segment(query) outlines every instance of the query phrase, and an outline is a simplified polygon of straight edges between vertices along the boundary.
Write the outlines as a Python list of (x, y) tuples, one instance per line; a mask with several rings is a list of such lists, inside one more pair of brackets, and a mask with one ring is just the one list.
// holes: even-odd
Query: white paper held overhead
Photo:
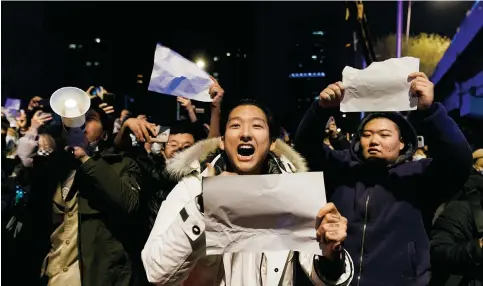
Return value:
[(224, 253), (247, 252), (263, 252), (288, 250), (299, 251), (312, 254), (321, 255), (321, 250), (316, 238), (315, 222), (318, 211), (326, 204), (326, 200), (323, 173), (319, 172), (306, 173), (248, 176), (223, 176), (204, 178), (203, 183), (204, 218), (206, 227), (205, 231), (206, 235), (207, 255), (216, 255)]
[(349, 67), (345, 67), (343, 71), (343, 78), (342, 83), (345, 89), (344, 98), (340, 105), (340, 111), (345, 112), (361, 112), (384, 111), (402, 111), (415, 110), (417, 107), (417, 98), (410, 95), (410, 83), (408, 80), (408, 75), (419, 70), (419, 59), (411, 57), (404, 57), (391, 59), (381, 62), (375, 62), (370, 65), (364, 70), (360, 70)]
[(168, 48), (158, 44), (155, 53), (153, 69), (149, 83), (148, 90), (164, 94), (175, 96), (180, 96), (199, 101), (207, 102), (211, 102), (212, 100), (209, 94), (209, 89), (213, 83), (213, 81), (207, 72), (200, 68), (194, 63), (190, 61)]

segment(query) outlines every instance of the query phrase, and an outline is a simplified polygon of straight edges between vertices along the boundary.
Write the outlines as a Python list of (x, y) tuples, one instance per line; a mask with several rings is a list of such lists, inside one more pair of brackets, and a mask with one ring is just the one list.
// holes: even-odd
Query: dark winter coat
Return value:
[(362, 128), (366, 122), (376, 115), (371, 114), (362, 121), (359, 130), (352, 140), (350, 150), (335, 151), (321, 143), (323, 135), (322, 131), (330, 115), (315, 102), (304, 116), (295, 139), (295, 147), (308, 160), (311, 171), (324, 171), (327, 195), (340, 211), (348, 220), (348, 235), (344, 245), (353, 258), (356, 273), (352, 285), (368, 286), (387, 285), (428, 285), (430, 273), (429, 242), (426, 230), (425, 213), (434, 211), (441, 202), (451, 196), (467, 179), (472, 163), (471, 151), (465, 138), (458, 127), (440, 103), (434, 103), (428, 110), (412, 112), (411, 116), (421, 129), (426, 140), (431, 147), (433, 158), (416, 161), (409, 161), (417, 146), (416, 134), (410, 123), (402, 116), (396, 113), (380, 113), (376, 116), (388, 117), (399, 126), (405, 147), (400, 157), (395, 164), (385, 167), (376, 167), (364, 161), (360, 153), (360, 137)]

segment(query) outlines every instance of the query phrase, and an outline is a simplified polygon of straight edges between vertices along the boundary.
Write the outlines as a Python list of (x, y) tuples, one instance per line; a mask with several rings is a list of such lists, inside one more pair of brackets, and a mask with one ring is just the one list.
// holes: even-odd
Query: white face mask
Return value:
[(161, 148), (162, 150), (161, 144), (157, 142), (153, 143), (151, 147), (152, 153), (157, 155), (161, 153)]
[(6, 142), (7, 144), (12, 141), (15, 143), (17, 143), (16, 137), (15, 136), (7, 135), (6, 136)]
[(423, 155), (414, 155), (413, 157), (413, 161), (417, 161), (423, 159), (424, 159), (427, 157)]

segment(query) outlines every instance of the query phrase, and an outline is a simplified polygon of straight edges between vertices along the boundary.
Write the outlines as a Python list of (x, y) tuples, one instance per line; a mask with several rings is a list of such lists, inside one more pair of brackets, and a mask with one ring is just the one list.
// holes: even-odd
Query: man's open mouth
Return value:
[(237, 151), (238, 154), (240, 158), (246, 159), (250, 158), (254, 153), (255, 152), (255, 148), (253, 145), (249, 144), (242, 144), (238, 146)]

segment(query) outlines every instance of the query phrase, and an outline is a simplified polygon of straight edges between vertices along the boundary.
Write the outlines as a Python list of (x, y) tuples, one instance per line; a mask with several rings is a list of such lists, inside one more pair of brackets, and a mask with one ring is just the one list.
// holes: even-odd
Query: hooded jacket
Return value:
[[(240, 253), (205, 256), (205, 243), (203, 215), (198, 208), (196, 199), (202, 192), (202, 177), (208, 173), (200, 168), (210, 161), (218, 174), (226, 169), (226, 158), (219, 148), (220, 138), (215, 138), (199, 142), (190, 148), (177, 155), (167, 164), (167, 170), (171, 176), (180, 181), (178, 185), (171, 191), (166, 200), (161, 206), (154, 227), (142, 252), (142, 258), (148, 279), (152, 283), (159, 285), (233, 286), (282, 285), (348, 285), (352, 278), (353, 266), (350, 256), (344, 251), (345, 266), (333, 281), (323, 277), (320, 270), (314, 267), (314, 256), (302, 253), (286, 251), (259, 253)], [(268, 154), (268, 173), (276, 174), (306, 171), (305, 160), (290, 147), (277, 139), (275, 150)]]
[[(417, 145), (416, 135), (410, 123), (402, 116), (396, 113), (381, 113), (371, 114), (362, 121), (356, 135), (352, 141), (350, 150), (336, 151), (320, 144), (321, 138), (316, 138), (320, 133), (323, 137), (323, 124), (330, 115), (315, 102), (307, 112), (299, 127), (295, 140), (296, 149), (307, 158), (312, 170), (323, 171), (328, 192), (327, 196), (338, 208), (342, 215), (348, 219), (348, 237), (343, 245), (354, 259), (356, 277), (351, 284), (360, 286), (395, 285), (428, 285), (430, 273), (429, 242), (426, 227), (430, 225), (430, 216), (441, 202), (450, 197), (467, 179), (472, 163), (471, 151), (464, 136), (441, 104), (435, 103), (427, 110), (414, 112), (409, 115), (420, 128), (426, 141), (430, 143), (432, 159), (424, 159), (417, 161), (410, 161)], [(396, 162), (390, 166), (372, 165), (365, 161), (361, 155), (360, 138), (361, 130), (368, 121), (376, 117), (387, 117), (398, 125), (405, 146)]]

